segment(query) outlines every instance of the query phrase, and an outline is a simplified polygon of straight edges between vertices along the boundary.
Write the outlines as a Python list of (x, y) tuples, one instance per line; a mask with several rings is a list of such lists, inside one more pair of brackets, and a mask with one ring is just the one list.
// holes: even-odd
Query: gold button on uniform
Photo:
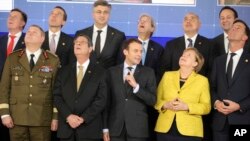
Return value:
[(30, 87), (33, 87), (31, 84)]
[(33, 77), (31, 74), (30, 78), (32, 79)]
[(29, 103), (29, 106), (32, 106), (32, 103)]

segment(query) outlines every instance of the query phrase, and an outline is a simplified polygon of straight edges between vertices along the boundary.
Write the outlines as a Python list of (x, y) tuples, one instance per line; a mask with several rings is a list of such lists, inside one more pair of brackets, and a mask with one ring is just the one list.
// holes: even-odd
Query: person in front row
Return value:
[(105, 81), (105, 70), (101, 67), (90, 60), (89, 57), (92, 51), (92, 43), (91, 39), (87, 36), (82, 34), (78, 34), (74, 40), (74, 53), (76, 57), (76, 62), (70, 64), (64, 67), (59, 71), (55, 81), (55, 85), (53, 93), (54, 95), (54, 103), (58, 110), (58, 117), (59, 123), (57, 135), (60, 139), (60, 141), (100, 141), (102, 134), (102, 117), (101, 113), (105, 107), (106, 101), (107, 89)]
[(57, 117), (57, 111), (55, 107), (53, 107), (53, 100), (52, 90), (57, 70), (60, 65), (59, 58), (50, 52), (40, 49), (45, 38), (45, 34), (41, 27), (37, 25), (31, 25), (28, 29), (24, 39), (26, 48), (15, 51), (8, 56), (4, 66), (0, 86), (0, 113), (3, 125), (9, 128), (10, 136), (10, 141), (50, 141), (51, 131), (49, 130), (56, 131), (58, 124)]
[(155, 107), (159, 112), (159, 114), (156, 125), (155, 130), (157, 133), (157, 141), (201, 141), (203, 136), (203, 126), (202, 115), (206, 115), (210, 112), (211, 108), (210, 96), (208, 79), (198, 73), (202, 67), (204, 60), (203, 56), (200, 54), (196, 48), (186, 48), (183, 53), (179, 60), (180, 69), (176, 71), (170, 71), (165, 73), (158, 87), (157, 92), (157, 102)]
[(108, 75), (107, 75), (110, 91), (104, 117), (106, 132), (104, 128), (104, 141), (146, 141), (149, 136), (148, 119), (147, 106), (153, 106), (156, 101), (156, 82), (154, 72), (151, 68), (139, 65), (141, 60), (142, 52), (142, 42), (137, 39), (132, 38), (124, 42), (123, 47), (123, 52), (125, 56), (125, 60), (123, 64), (112, 67), (108, 70)]

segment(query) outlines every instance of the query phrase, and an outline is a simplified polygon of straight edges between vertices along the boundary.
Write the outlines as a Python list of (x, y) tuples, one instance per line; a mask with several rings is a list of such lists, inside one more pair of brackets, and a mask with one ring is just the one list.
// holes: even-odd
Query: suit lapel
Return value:
[(125, 86), (125, 81), (124, 83), (123, 75), (124, 63), (120, 65), (119, 64), (117, 71), (114, 73), (118, 76), (116, 77), (117, 79), (117, 84), (118, 84), (121, 86), (117, 86), (121, 88), (122, 97), (123, 95), (125, 99), (127, 96), (127, 90)]
[(197, 36), (194, 46), (195, 47), (198, 49), (201, 47), (202, 47), (202, 41), (199, 34), (198, 36), (197, 34)]
[(77, 92), (77, 78), (76, 80), (77, 76), (76, 63), (73, 63), (71, 67), (72, 70), (67, 70), (70, 72), (70, 76), (69, 79), (70, 77), (70, 82), (72, 86), (73, 92), (75, 95)]
[(151, 40), (149, 40), (148, 49), (147, 47), (147, 52), (145, 62), (144, 66), (145, 65), (146, 66), (151, 66), (153, 59), (150, 58), (153, 58), (154, 53), (155, 49), (154, 45)]
[[(185, 89), (187, 87), (195, 80), (195, 76), (198, 75), (194, 72), (192, 72), (192, 73), (188, 78), (184, 84), (181, 88), (181, 89)], [(178, 78), (178, 80), (179, 80), (179, 79)]]
[(20, 57), (19, 62), (28, 72), (30, 72), (30, 68), (28, 59), (26, 53), (25, 53)]
[(17, 43), (14, 49), (14, 51), (19, 49), (24, 48), (25, 43), (24, 42), (24, 38), (25, 34), (23, 32)]
[(237, 79), (240, 75), (241, 73), (247, 65), (249, 62), (249, 60), (245, 54), (243, 53), (235, 69), (235, 70), (232, 80), (231, 84), (229, 86), (233, 85), (233, 84)]
[(226, 82), (224, 83), (228, 85), (226, 73), (226, 67), (227, 55), (224, 55), (220, 64), (220, 66), (222, 66), (221, 74), (223, 78), (223, 81)]
[(102, 54), (104, 54), (108, 51), (110, 50), (107, 48), (112, 47), (110, 45), (113, 39), (115, 34), (112, 29), (111, 29), (108, 25), (107, 32), (105, 43), (102, 51), (100, 55), (100, 57), (104, 55)]

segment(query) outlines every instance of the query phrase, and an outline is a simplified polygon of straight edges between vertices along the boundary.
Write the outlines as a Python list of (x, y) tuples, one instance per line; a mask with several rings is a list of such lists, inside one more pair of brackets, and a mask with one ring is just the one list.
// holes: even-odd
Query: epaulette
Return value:
[(49, 54), (55, 57), (59, 57), (57, 55), (49, 50), (47, 50), (43, 52), (44, 55), (46, 59), (48, 58), (48, 54)]
[(17, 52), (19, 52), (18, 56), (21, 57), (25, 52), (25, 50), (23, 49), (19, 49), (15, 51), (12, 53)]

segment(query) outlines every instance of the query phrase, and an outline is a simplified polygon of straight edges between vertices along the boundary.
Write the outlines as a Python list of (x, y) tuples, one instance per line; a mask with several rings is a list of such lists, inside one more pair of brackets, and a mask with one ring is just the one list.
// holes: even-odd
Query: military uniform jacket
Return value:
[(53, 84), (56, 72), (59, 65), (59, 59), (54, 55), (46, 51), (42, 51), (32, 71), (30, 71), (29, 62), (25, 50), (18, 50), (10, 55), (6, 60), (1, 81), (0, 88), (0, 115), (10, 115), (13, 120), (15, 125), (36, 126), (50, 126), (52, 118), (57, 118), (56, 115), (57, 111), (55, 108), (53, 111), (53, 105), (52, 92)]

